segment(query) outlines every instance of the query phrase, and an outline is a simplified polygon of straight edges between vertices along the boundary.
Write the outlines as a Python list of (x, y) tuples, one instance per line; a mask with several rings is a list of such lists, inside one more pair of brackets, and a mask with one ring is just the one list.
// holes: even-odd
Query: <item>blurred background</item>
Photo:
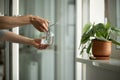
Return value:
[[(57, 24), (51, 27), (51, 30), (54, 34), (54, 45), (53, 45), (45, 50), (40, 50), (36, 49), (33, 47), (28, 45), (18, 44), (6, 42), (0, 42), (0, 80), (2, 80), (2, 79), (5, 73), (6, 80), (97, 80), (95, 79), (102, 80), (115, 80), (119, 75), (119, 73), (100, 68), (89, 65), (83, 64), (79, 62), (76, 61), (77, 58), (81, 58), (80, 51), (78, 48), (80, 43), (81, 36), (83, 27), (87, 22), (104, 22), (102, 23), (109, 21), (114, 25), (118, 27), (120, 27), (120, 0), (0, 0), (0, 16), (15, 16), (26, 15), (28, 14), (40, 16), (44, 18), (49, 20), (50, 24), (52, 24), (57, 23)], [(42, 32), (40, 32), (35, 29), (32, 25), (26, 25), (26, 26), (18, 28), (13, 28), (13, 30), (9, 30), (18, 34), (32, 38), (40, 38), (45, 34)], [(118, 59), (120, 59), (120, 47), (113, 45), (112, 48), (112, 53), (111, 58)], [(120, 40), (120, 37), (112, 36), (116, 39)], [(83, 56), (87, 57), (89, 56), (85, 55)]]

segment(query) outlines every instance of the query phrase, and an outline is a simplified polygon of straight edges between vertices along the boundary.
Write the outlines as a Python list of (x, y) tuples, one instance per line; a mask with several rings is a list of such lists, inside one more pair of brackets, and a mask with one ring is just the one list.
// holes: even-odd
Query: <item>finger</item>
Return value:
[(47, 47), (47, 45), (40, 45), (39, 49), (46, 49)]
[(46, 32), (44, 28), (42, 27), (44, 26), (36, 26), (35, 28), (41, 32)]
[(43, 19), (43, 27), (44, 27), (47, 32), (48, 30), (48, 25), (49, 21), (47, 19)]
[(44, 32), (48, 31), (48, 24), (46, 19), (41, 18), (38, 16), (40, 18), (38, 19), (34, 22), (36, 26), (36, 28), (40, 31)]
[(46, 29), (48, 32), (48, 26), (49, 22), (46, 18), (45, 25), (46, 25)]
[(47, 43), (45, 46), (44, 44), (45, 50), (48, 46), (48, 45)]
[(48, 29), (46, 25), (46, 22), (44, 20), (43, 27), (46, 32)]
[(44, 27), (40, 27), (40, 31), (42, 32), (46, 32), (45, 28)]
[(49, 46), (45, 45), (44, 48), (45, 49)]
[(42, 44), (38, 47), (41, 49), (44, 49), (44, 46)]
[(44, 31), (48, 31), (48, 24), (45, 20), (43, 24)]
[(43, 49), (41, 45), (40, 44), (39, 49)]
[(36, 25), (36, 26), (39, 31), (46, 32), (48, 28), (47, 28), (44, 20), (40, 21), (39, 22), (39, 26)]

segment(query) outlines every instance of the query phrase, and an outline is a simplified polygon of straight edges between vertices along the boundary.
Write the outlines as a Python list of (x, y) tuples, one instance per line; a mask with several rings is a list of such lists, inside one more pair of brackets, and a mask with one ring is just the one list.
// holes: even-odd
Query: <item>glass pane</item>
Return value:
[[(20, 66), (20, 80), (54, 80), (54, 50), (53, 48), (49, 48), (45, 50), (40, 50), (36, 49), (33, 47), (28, 45), (24, 45), (20, 44), (20, 64), (19, 62)], [(30, 14), (39, 16), (43, 17), (47, 19), (51, 22), (54, 23), (54, 0), (20, 0), (19, 6), (20, 8), (20, 15), (25, 15)], [(43, 33), (38, 31), (31, 25), (26, 25), (28, 26), (24, 26), (20, 28), (20, 34), (31, 38), (39, 38), (41, 37)]]
[[(49, 20), (51, 24), (58, 23), (52, 27), (51, 28), (51, 29), (55, 36), (55, 41), (54, 46), (49, 48), (45, 50), (38, 50), (31, 46), (27, 45), (20, 44), (20, 80), (61, 80), (75, 80), (74, 77), (74, 70), (75, 62), (74, 58), (75, 54), (75, 44), (74, 46), (75, 40), (74, 41), (75, 37), (75, 16), (74, 9), (75, 3), (74, 5), (74, 0), (33, 0), (20, 0), (20, 4), (19, 2), (20, 8), (20, 15), (25, 15), (29, 14), (36, 15), (40, 16)], [(43, 34), (44, 33), (37, 31), (32, 25), (28, 25), (26, 26), (20, 27), (20, 34), (28, 37), (35, 38), (40, 38)]]

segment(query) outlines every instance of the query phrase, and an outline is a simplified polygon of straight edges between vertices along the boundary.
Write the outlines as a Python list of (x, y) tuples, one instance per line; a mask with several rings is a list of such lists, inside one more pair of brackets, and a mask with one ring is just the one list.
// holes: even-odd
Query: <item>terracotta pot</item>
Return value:
[(110, 41), (106, 41), (96, 40), (92, 40), (92, 52), (94, 57), (96, 57), (96, 59), (103, 60), (108, 60), (111, 54), (111, 50), (112, 42)]

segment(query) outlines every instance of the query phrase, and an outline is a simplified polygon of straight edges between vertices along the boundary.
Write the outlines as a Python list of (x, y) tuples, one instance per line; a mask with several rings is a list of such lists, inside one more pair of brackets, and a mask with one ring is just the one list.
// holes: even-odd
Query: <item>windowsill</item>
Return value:
[(115, 59), (105, 60), (93, 60), (81, 58), (76, 58), (77, 63), (78, 62), (87, 64), (92, 65), (97, 67), (102, 68), (113, 71), (120, 72), (120, 60)]

